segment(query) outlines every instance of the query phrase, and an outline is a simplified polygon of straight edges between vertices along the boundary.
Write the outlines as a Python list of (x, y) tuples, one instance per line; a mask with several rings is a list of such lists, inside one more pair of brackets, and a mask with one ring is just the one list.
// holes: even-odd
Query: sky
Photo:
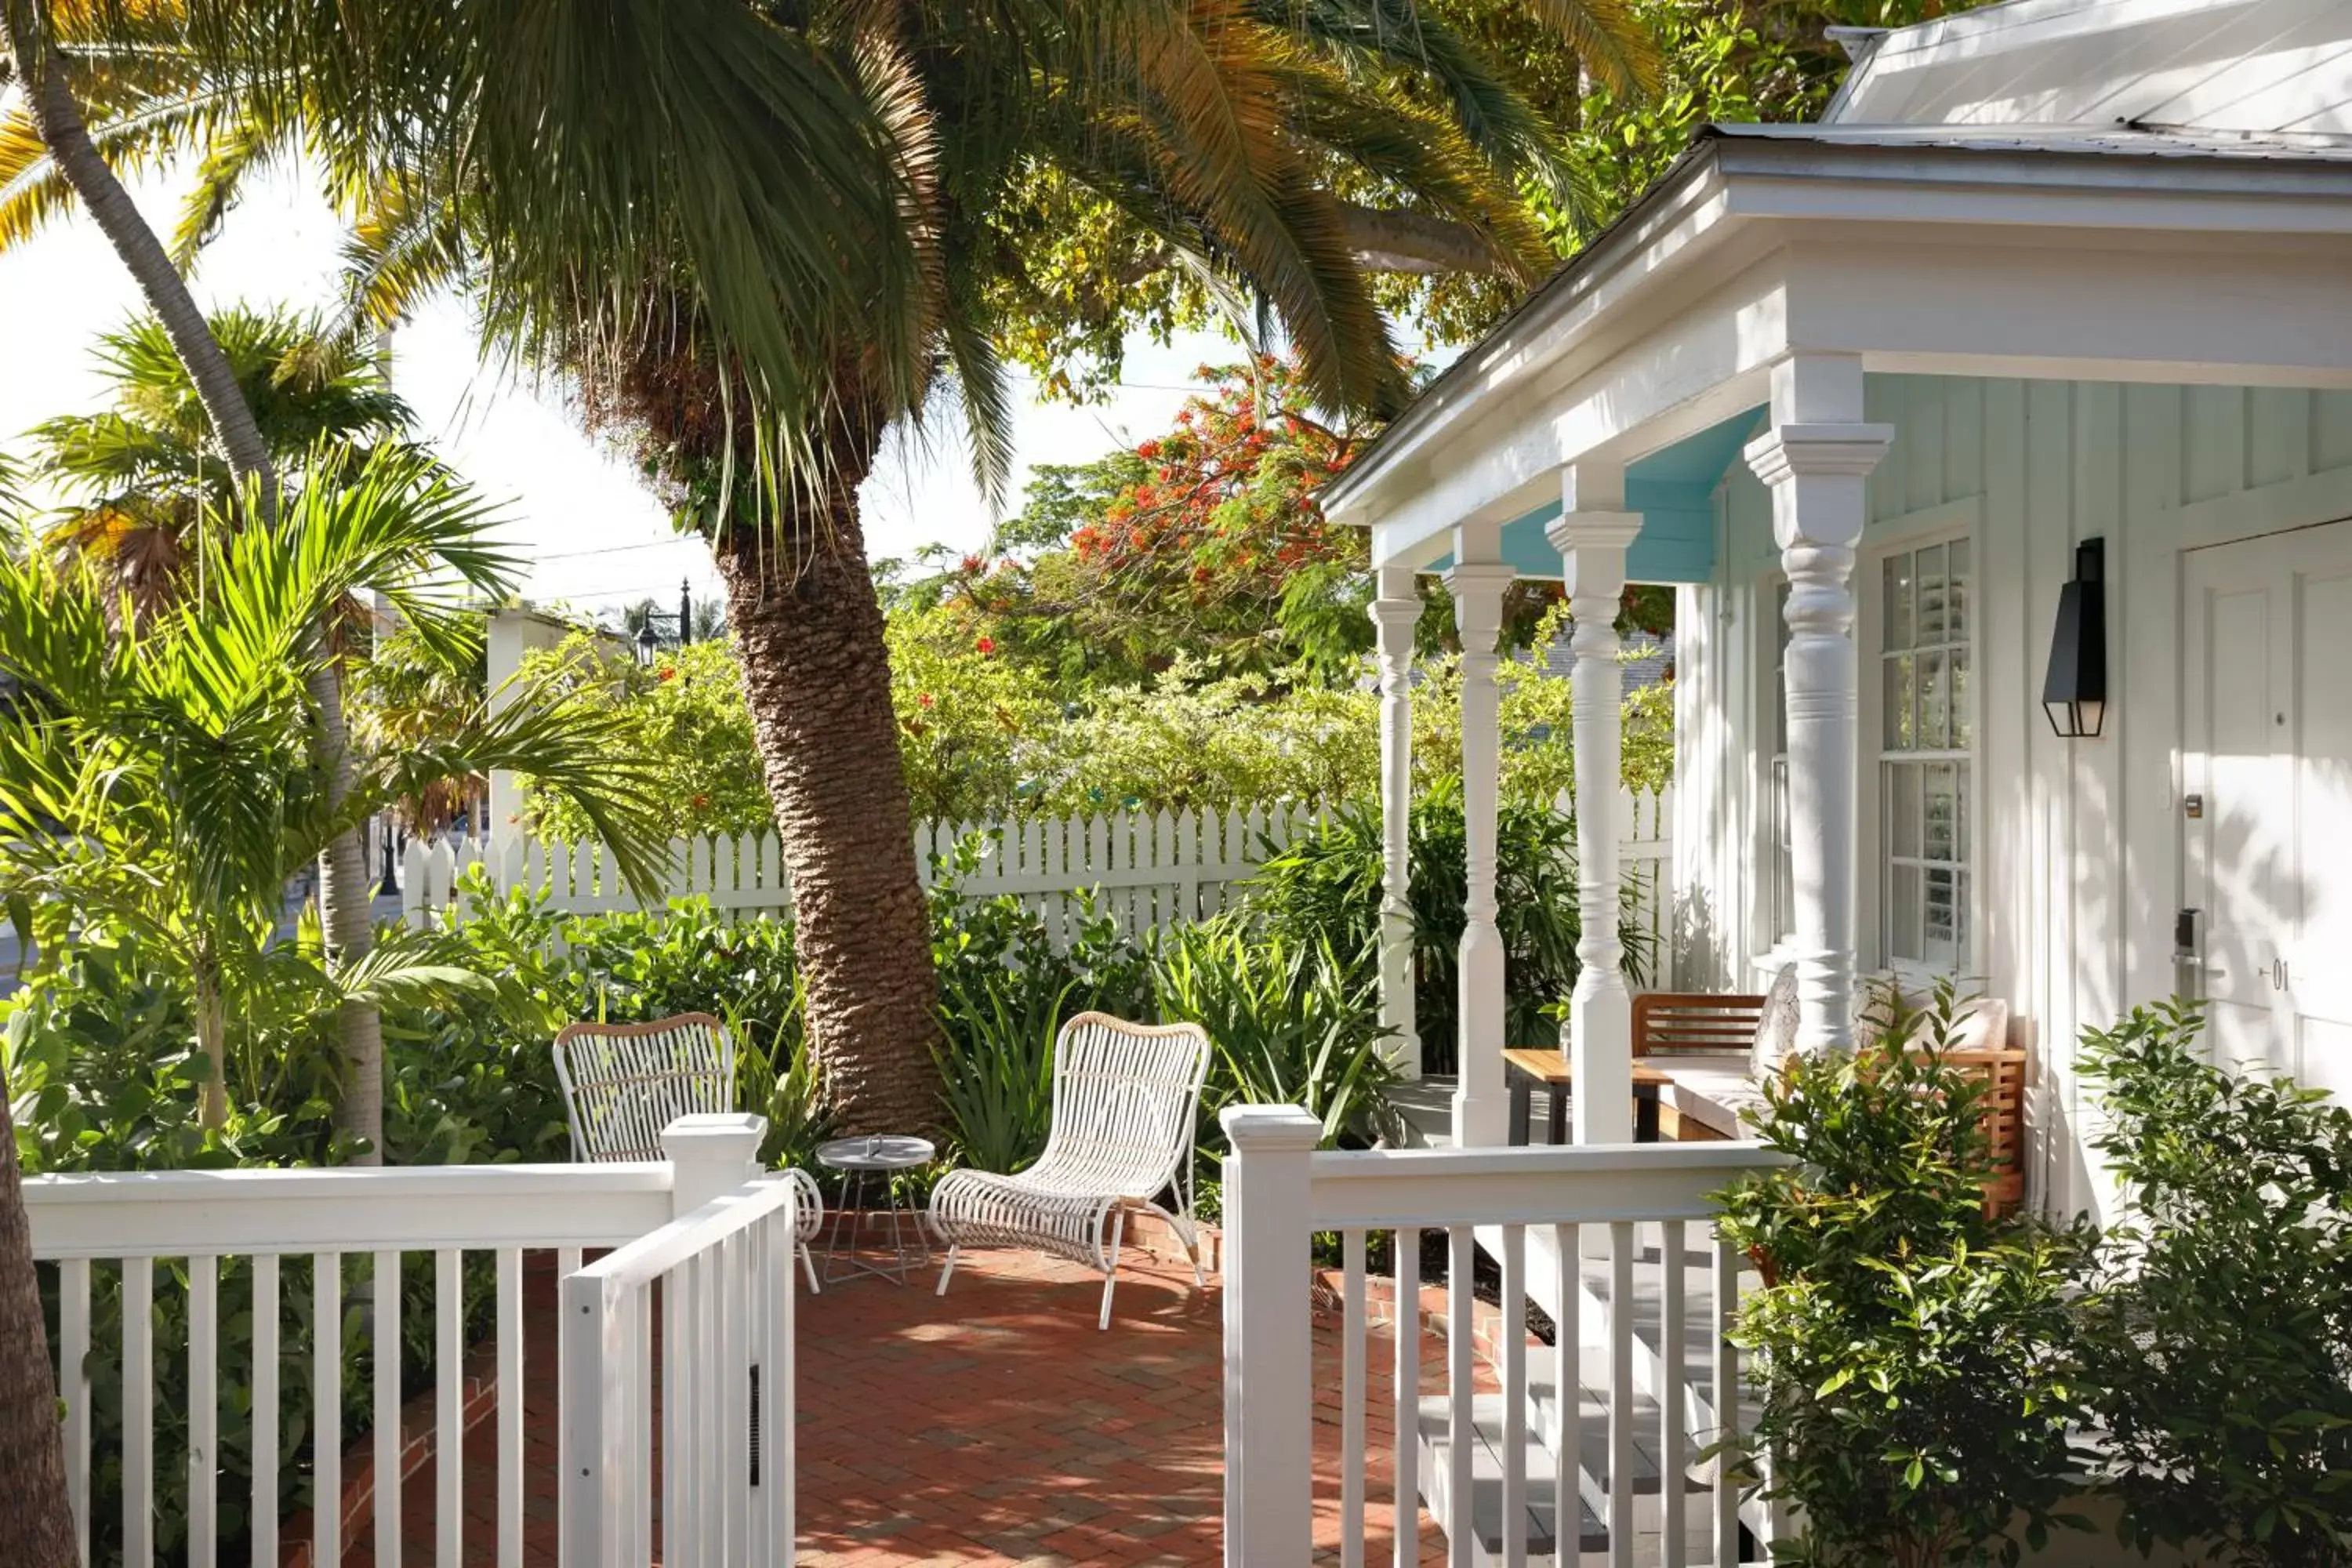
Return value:
[[(558, 388), (528, 384), (480, 363), (464, 301), (436, 299), (394, 336), (394, 386), (417, 413), (419, 432), (503, 510), (507, 542), (528, 565), (519, 592), (541, 605), (562, 602), (589, 616), (649, 596), (673, 604), (683, 578), (699, 597), (720, 591), (705, 546), (678, 537), (628, 462), (581, 433)], [(101, 407), (106, 389), (90, 359), (96, 335), (126, 321), (140, 306), (131, 280), (94, 226), (78, 214), (0, 258), (0, 447), (24, 453), (20, 433), (47, 417)], [(206, 252), (193, 281), (198, 302), (208, 310), (233, 302), (317, 308), (332, 300), (340, 228), (297, 169), (257, 184)], [(1014, 510), (1033, 464), (1082, 462), (1168, 427), (1204, 363), (1228, 363), (1239, 351), (1217, 335), (1198, 332), (1163, 347), (1139, 338), (1130, 344), (1122, 384), (1107, 403), (1080, 408), (1023, 398), (1014, 417), (1016, 463), (1006, 508)], [(943, 420), (917, 432), (895, 431), (863, 494), (866, 533), (873, 557), (904, 556), (939, 542), (961, 553), (983, 547), (996, 521), (972, 480), (963, 443)], [(167, 234), (174, 220), (178, 181), (158, 176), (132, 186), (132, 195), (152, 223)]]

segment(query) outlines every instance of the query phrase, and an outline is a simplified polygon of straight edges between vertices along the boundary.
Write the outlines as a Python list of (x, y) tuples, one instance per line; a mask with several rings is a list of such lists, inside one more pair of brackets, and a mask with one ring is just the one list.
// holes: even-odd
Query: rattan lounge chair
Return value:
[[(640, 1024), (572, 1023), (555, 1036), (554, 1056), (577, 1162), (662, 1161), (661, 1133), (676, 1118), (691, 1113), (725, 1112), (733, 1110), (733, 1045), (724, 1025), (707, 1014), (692, 1013)], [(795, 1190), (795, 1234), (801, 1260), (813, 1295), (821, 1289), (808, 1246), (823, 1226), (824, 1204), (817, 1185), (808, 1173), (793, 1168), (785, 1172)]]
[[(949, 1173), (932, 1193), (930, 1220), (949, 1248), (937, 1292), (945, 1295), (961, 1248), (980, 1245), (1038, 1249), (1102, 1271), (1106, 1276), (1097, 1327), (1108, 1328), (1126, 1216), (1146, 1209), (1163, 1216), (1187, 1248), (1198, 1289), (1204, 1281), (1193, 1215), (1192, 1159), (1199, 1103), (1211, 1053), (1206, 1033), (1195, 1023), (1149, 1027), (1087, 1012), (1066, 1022), (1055, 1043), (1054, 1102), (1047, 1145), (1035, 1164), (1013, 1175), (963, 1170)], [(1164, 1208), (1158, 1200), (1172, 1189), (1174, 1205)]]

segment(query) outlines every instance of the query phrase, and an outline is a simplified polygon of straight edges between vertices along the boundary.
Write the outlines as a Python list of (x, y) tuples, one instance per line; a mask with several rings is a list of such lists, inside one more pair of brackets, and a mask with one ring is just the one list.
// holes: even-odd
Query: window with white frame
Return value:
[(1906, 547), (1882, 559), (1880, 573), (1879, 808), (1882, 846), (1880, 909), (1885, 956), (1888, 963), (1946, 970), (1965, 969), (1969, 955), (1969, 896), (1974, 802), (1969, 648), (1973, 614), (1970, 541), (1962, 536)]

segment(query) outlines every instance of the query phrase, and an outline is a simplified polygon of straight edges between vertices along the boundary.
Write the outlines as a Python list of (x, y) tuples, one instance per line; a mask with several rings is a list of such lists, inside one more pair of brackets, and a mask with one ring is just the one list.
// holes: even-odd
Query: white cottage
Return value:
[[(2210, 998), (2218, 1047), (2352, 1094), (2352, 8), (2335, 0), (2016, 0), (1919, 27), (1846, 35), (1854, 68), (1820, 124), (1712, 126), (1626, 216), (1435, 383), (1328, 495), (1333, 516), (1368, 529), (1379, 580), (1392, 934), (1385, 1005), (1412, 1047), (1402, 918), (1412, 578), (1442, 572), (1469, 648), (1492, 646), (1505, 585), (1516, 576), (1563, 577), (1578, 614), (1576, 724), (1588, 935), (1572, 1019), (1578, 1139), (1626, 1137), (1630, 1006), (1612, 928), (1619, 672), (1612, 606), (1625, 580), (1677, 584), (1676, 987), (1749, 991), (1790, 961), (1801, 974), (1802, 1042), (1844, 1041), (1855, 973), (1956, 973), (2011, 1006), (2011, 1041), (2032, 1053), (2031, 1196), (2058, 1210), (2096, 1205), (2073, 1058), (2077, 1031), (2186, 986)], [(1455, 1133), (1465, 1143), (1502, 1142), (1502, 956), (1494, 928), (1495, 661), (1468, 658), (1462, 703), (1472, 849)], [(2101, 584), (2105, 681), (2065, 739), (2044, 704), (2063, 586), (2079, 576)]]

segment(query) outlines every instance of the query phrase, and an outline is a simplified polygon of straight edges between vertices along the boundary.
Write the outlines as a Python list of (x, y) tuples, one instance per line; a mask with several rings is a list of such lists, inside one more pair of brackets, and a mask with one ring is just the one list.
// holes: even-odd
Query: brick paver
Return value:
[[(978, 1253), (961, 1265), (949, 1296), (865, 1279), (801, 1300), (797, 1343), (799, 1560), (812, 1568), (875, 1564), (1204, 1563), (1221, 1561), (1223, 1469), (1222, 1291), (1217, 1279), (1196, 1293), (1187, 1268), (1149, 1259), (1121, 1278), (1112, 1331), (1094, 1328), (1101, 1279), (1085, 1269), (1023, 1253)], [(527, 1563), (553, 1563), (555, 1411), (551, 1276), (534, 1268), (526, 1293)], [(1390, 1562), (1390, 1339), (1376, 1328), (1370, 1346), (1368, 1563)], [(1339, 1335), (1333, 1323), (1318, 1323), (1317, 1540), (1327, 1548), (1338, 1541)], [(495, 1563), (496, 1459), (488, 1400), (478, 1400), (466, 1446), (466, 1563)], [(428, 1396), (413, 1405), (407, 1426), (418, 1435), (403, 1493), (404, 1564), (434, 1562), (434, 1481)], [(347, 1461), (359, 1478), (348, 1489), (346, 1568), (373, 1567), (362, 1438)], [(1442, 1385), (1442, 1344), (1425, 1341), (1424, 1388)], [(1423, 1523), (1422, 1561), (1444, 1562), (1443, 1538)], [(287, 1521), (289, 1545), (309, 1537), (304, 1518)]]

